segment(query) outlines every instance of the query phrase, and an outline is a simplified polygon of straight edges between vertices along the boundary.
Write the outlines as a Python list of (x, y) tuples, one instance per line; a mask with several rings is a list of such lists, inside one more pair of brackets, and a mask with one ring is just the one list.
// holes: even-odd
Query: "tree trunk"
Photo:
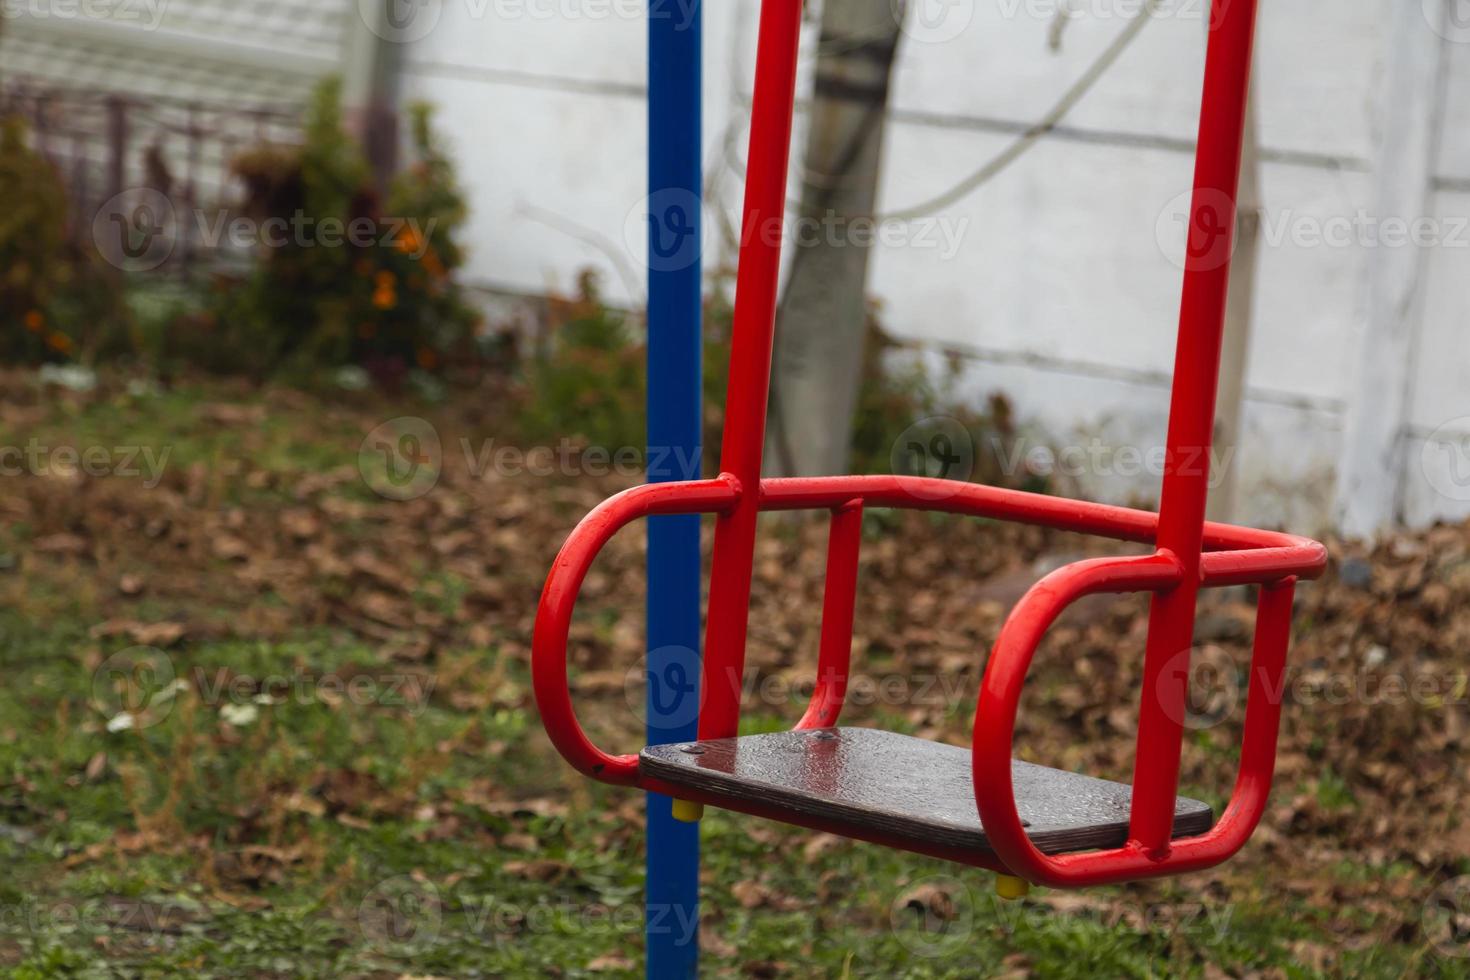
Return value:
[(778, 313), (766, 454), (768, 474), (780, 476), (808, 476), (846, 472), (860, 382), (867, 320), (865, 294), (870, 250), (877, 231), (873, 224), (891, 71), (901, 30), (891, 0), (827, 0), (823, 7), (821, 41), (802, 184), (800, 213), (791, 230), (796, 244), (793, 265)]
[(404, 21), (395, 0), (377, 0), (369, 4), (355, 4), (343, 37), (342, 103), (347, 130), (359, 141), (369, 162), (379, 191), (384, 192), (398, 165), (398, 104), (401, 66), (405, 41), (414, 36), (414, 16), (425, 17), (428, 11), (421, 11)]

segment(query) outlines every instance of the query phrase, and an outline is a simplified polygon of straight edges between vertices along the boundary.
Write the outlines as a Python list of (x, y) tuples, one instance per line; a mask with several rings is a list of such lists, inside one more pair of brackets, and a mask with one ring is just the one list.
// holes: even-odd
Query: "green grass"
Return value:
[[(387, 679), (394, 668), (342, 635), (305, 635), (288, 643), (210, 643), (169, 654), (179, 675), (205, 679), (222, 666), (253, 677), (297, 678), (296, 686), (270, 704), (219, 693), (213, 681), (195, 682), (153, 726), (108, 733), (109, 699), (94, 696), (85, 633), (61, 623), (41, 631), (10, 616), (0, 652), (8, 682), (0, 693), (3, 858), (8, 868), (0, 946), (15, 976), (352, 975), (532, 976), (554, 969), (567, 976), (633, 974), (641, 945), (641, 863), (633, 795), (570, 779), (552, 758), (531, 712), (517, 705), (458, 711), (436, 689), (425, 704), (393, 704), (387, 696), (337, 700), (315, 683), (332, 672)], [(1332, 943), (1332, 922), (1263, 886), (1249, 902), (1206, 902), (1183, 884), (1112, 892), (1082, 907), (999, 903), (986, 874), (847, 841), (806, 849), (813, 836), (713, 810), (704, 823), (704, 896), (712, 975), (784, 971), (796, 976), (949, 977), (997, 975), (1022, 966), (1049, 977), (1202, 975), (1206, 962), (1238, 975), (1280, 967), (1289, 976), (1317, 975), (1294, 964), (1296, 942)], [(1454, 974), (1462, 965), (1406, 946), (1349, 953), (1340, 968), (1351, 975)], [(502, 689), (528, 681), (519, 665), (482, 650), (480, 677), (503, 673)], [(253, 704), (259, 714), (236, 728), (220, 720), (226, 704)], [(487, 795), (527, 807), (476, 804)], [(775, 719), (756, 719), (750, 730), (771, 730)], [(942, 914), (924, 902), (939, 892)]]
[[(357, 451), (364, 436), (360, 414), (328, 410), (313, 414), (308, 429), (289, 401), (275, 403), (268, 412), (262, 395), (244, 388), (192, 381), (165, 388), (144, 384), (109, 391), (105, 396), (84, 401), (46, 397), (47, 415), (41, 423), (9, 436), (6, 444), (24, 447), (33, 441), (41, 447), (102, 447), (120, 464), (128, 458), (139, 472), (133, 479), (152, 485), (160, 467), (173, 474), (202, 466), (212, 477), (209, 489), (218, 494), (219, 503), (245, 503), (283, 498), (290, 491), (290, 482), (261, 485), (237, 478), (245, 468), (285, 476), (319, 473), (357, 464)], [(371, 500), (371, 492), (364, 483), (346, 484), (345, 489)]]
[[(26, 574), (21, 606), (0, 612), (0, 969), (15, 977), (635, 976), (642, 972), (642, 797), (578, 778), (548, 745), (531, 701), (522, 641), (497, 623), (487, 644), (440, 650), (429, 660), (399, 662), (361, 635), (304, 625), (272, 640), (189, 638), (167, 651), (165, 672), (141, 678), (152, 702), (108, 682), (128, 641), (91, 638), (99, 614), (82, 569), (61, 577)], [(1413, 865), (1304, 864), (1313, 889), (1365, 884), (1403, 893), (1391, 911), (1326, 902), (1265, 868), (1210, 887), (1196, 878), (1071, 895), (1038, 890), (1024, 903), (999, 903), (989, 874), (711, 810), (703, 824), (703, 957), (707, 976), (901, 977), (1470, 976), (1470, 961), (1435, 953), (1413, 929), (1431, 878)], [(262, 484), (223, 479), (213, 507), (289, 506), (290, 477), (354, 463), (363, 413), (272, 411), (259, 426), (213, 425), (200, 414), (207, 403), (250, 403), (253, 396), (190, 384), (165, 393), (50, 404), (35, 434), (54, 443), (171, 446), (171, 468), (202, 464), (211, 472), (238, 460), (282, 478)], [(453, 571), (425, 566), (416, 579), (415, 606), (445, 617), (457, 608), (471, 584)], [(1363, 819), (1343, 778), (1329, 771), (1296, 790), (1347, 819)], [(907, 713), (874, 706), (867, 719), (897, 731), (917, 730)], [(750, 713), (744, 732), (775, 731), (794, 719)], [(145, 595), (131, 608), (145, 622), (170, 611)], [(0, 545), (24, 554), (31, 535), (12, 524)], [(627, 710), (619, 690), (588, 711), (610, 716)], [(617, 619), (592, 608), (586, 622), (603, 634)], [(109, 731), (123, 709), (146, 723)], [(367, 537), (374, 527), (342, 522), (336, 532)]]

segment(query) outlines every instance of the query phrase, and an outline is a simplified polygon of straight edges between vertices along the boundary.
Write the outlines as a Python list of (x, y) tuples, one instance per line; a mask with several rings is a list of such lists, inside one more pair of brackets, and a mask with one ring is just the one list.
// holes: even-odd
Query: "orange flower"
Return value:
[(397, 241), (396, 246), (400, 252), (406, 255), (411, 255), (418, 250), (421, 244), (421, 240), (415, 231), (411, 228), (405, 228), (400, 235)]
[(392, 288), (396, 281), (394, 274), (390, 271), (386, 270), (381, 270), (376, 274), (375, 279), (376, 286), (379, 290)]
[(373, 305), (380, 310), (388, 310), (397, 305), (397, 296), (396, 291), (391, 285), (385, 286), (380, 285), (375, 291), (372, 298)]
[(431, 370), (437, 365), (437, 356), (434, 351), (426, 347), (419, 347), (417, 350), (417, 361), (420, 367), (426, 371)]
[(53, 332), (46, 337), (46, 345), (59, 353), (68, 354), (73, 350), (74, 345), (71, 339), (67, 336), (58, 332)]
[(27, 330), (34, 333), (39, 333), (43, 327), (44, 319), (41, 313), (36, 310), (31, 310), (24, 314), (23, 321)]

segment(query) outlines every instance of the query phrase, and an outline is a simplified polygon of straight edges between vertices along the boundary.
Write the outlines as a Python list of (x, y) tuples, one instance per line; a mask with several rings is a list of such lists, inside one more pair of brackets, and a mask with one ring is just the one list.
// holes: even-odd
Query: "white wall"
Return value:
[[(1189, 187), (1205, 33), (1193, 0), (1166, 0), (1163, 11), (1056, 131), (1003, 174), (937, 215), (959, 246), (946, 256), (915, 229), (908, 245), (878, 249), (871, 280), (888, 328), (905, 339), (967, 354), (962, 390), (977, 399), (1002, 389), (1047, 443), (1151, 447), (1162, 441), (1178, 299), (1183, 229), (1165, 213)], [(1244, 482), (1242, 519), (1315, 527), (1330, 519), (1346, 411), (1366, 325), (1366, 285), (1376, 250), (1355, 241), (1329, 246), (1301, 236), (1374, 207), (1381, 91), (1392, 0), (1299, 0), (1262, 6), (1257, 77), (1266, 211), (1242, 448), (1236, 462)], [(594, 19), (588, 4), (477, 5), (458, 0), (408, 55), (409, 90), (442, 105), (475, 201), (473, 274), (498, 288), (536, 292), (569, 285), (578, 267), (600, 267), (614, 299), (641, 301), (641, 238), (625, 230), (644, 193), (644, 26), (640, 7)], [(906, 207), (948, 189), (1014, 140), (1019, 130), (1042, 116), (1125, 26), (1126, 0), (1076, 0), (1058, 50), (1049, 47), (1056, 2), (977, 0), (950, 5), (970, 19), (943, 25), (943, 40), (919, 32), (905, 39), (897, 68), (880, 211)], [(1462, 287), (1470, 248), (1425, 250), (1423, 324), (1404, 432), (1403, 514), (1418, 522), (1470, 511), (1470, 501), (1448, 500), (1418, 464), (1420, 442), (1447, 419), (1470, 415), (1470, 368), (1459, 331), (1468, 304)], [(709, 5), (706, 28), (707, 156), (714, 187), (713, 205), (732, 215), (738, 206), (757, 4)], [(1434, 209), (1445, 219), (1470, 209), (1470, 127), (1445, 125)], [(1449, 118), (1470, 123), (1470, 45), (1447, 39)], [(1113, 499), (1153, 495), (1157, 479), (1147, 474), (1091, 473), (1076, 490)], [(809, 30), (802, 94), (808, 93), (816, 30)], [(738, 134), (732, 167), (722, 139), (730, 127)]]
[[(1416, 524), (1441, 517), (1460, 518), (1470, 515), (1470, 369), (1470, 247), (1443, 247), (1432, 250), (1425, 263), (1424, 312), (1417, 351), (1404, 454), (1406, 463), (1405, 516)], [(1470, 27), (1454, 32), (1446, 49), (1445, 124), (1442, 130), (1432, 198), (1433, 212), (1447, 230), (1470, 222)], [(1461, 232), (1462, 244), (1470, 232)], [(1460, 5), (1461, 23), (1466, 10)]]

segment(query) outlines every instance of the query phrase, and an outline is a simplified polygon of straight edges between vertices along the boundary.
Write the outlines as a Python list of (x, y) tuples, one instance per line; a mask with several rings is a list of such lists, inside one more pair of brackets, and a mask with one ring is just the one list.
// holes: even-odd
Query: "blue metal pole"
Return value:
[[(662, 482), (700, 478), (702, 451), (702, 231), (701, 226), (702, 32), (700, 0), (650, 0), (648, 47), (649, 224), (647, 429), (649, 481)], [(647, 615), (648, 669), (647, 744), (695, 740), (697, 730), (702, 566), (698, 515), (656, 517), (648, 522)], [(646, 920), (647, 976), (653, 980), (696, 977), (698, 968), (699, 825), (674, 820), (668, 797), (647, 795)]]

